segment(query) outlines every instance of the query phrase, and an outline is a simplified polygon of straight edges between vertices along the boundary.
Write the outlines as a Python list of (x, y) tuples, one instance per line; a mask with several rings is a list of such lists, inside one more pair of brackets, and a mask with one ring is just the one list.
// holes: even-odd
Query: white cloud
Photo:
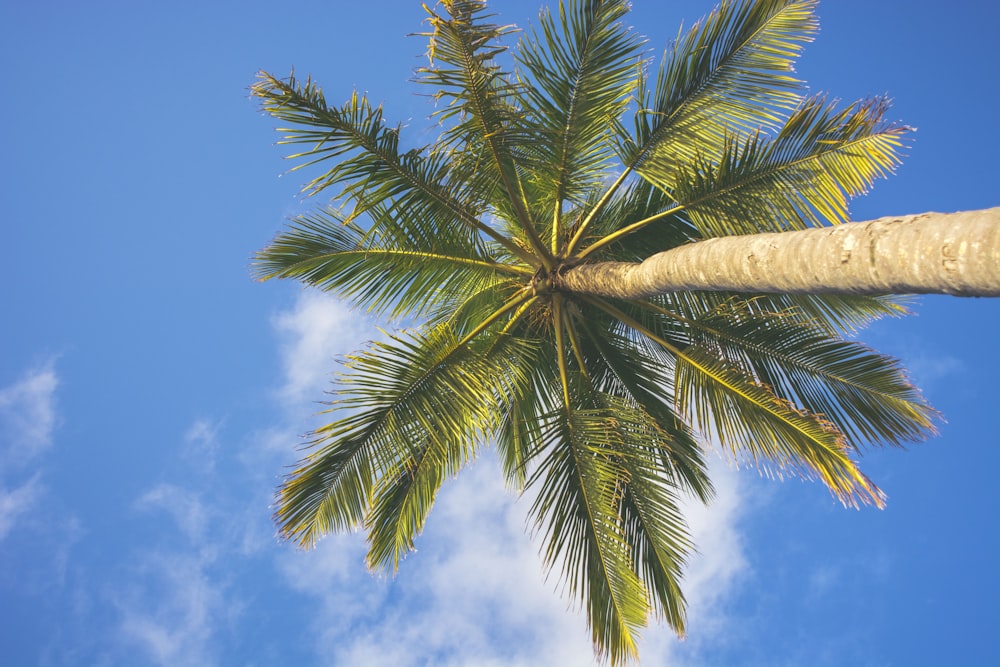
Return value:
[(272, 322), (282, 341), (280, 347), (285, 376), (280, 395), (290, 406), (312, 405), (323, 397), (323, 392), (329, 389), (337, 358), (358, 348), (376, 332), (365, 316), (326, 294), (312, 289), (299, 294), (292, 309), (278, 314)]
[(0, 466), (6, 468), (21, 467), (51, 446), (57, 421), (55, 405), (55, 393), (59, 383), (54, 367), (54, 360), (49, 361), (29, 371), (20, 379), (8, 386), (0, 389), (0, 449), (3, 454)]
[[(124, 644), (139, 650), (141, 654), (156, 664), (174, 666), (196, 665), (203, 666), (217, 663), (217, 634), (240, 610), (228, 594), (228, 586), (219, 576), (214, 565), (217, 559), (217, 550), (203, 549), (197, 552), (152, 552), (139, 556), (129, 587), (115, 594), (116, 604), (122, 617), (119, 628)], [(144, 664), (146, 659), (137, 659), (135, 663)]]
[(158, 509), (167, 512), (174, 520), (179, 529), (194, 543), (202, 540), (205, 535), (208, 518), (207, 511), (197, 494), (189, 490), (169, 484), (160, 484), (147, 492), (136, 501), (135, 507), (140, 510), (146, 511)]
[(218, 455), (220, 446), (218, 434), (223, 422), (201, 418), (194, 421), (184, 436), (181, 453), (183, 458), (194, 466), (195, 470), (206, 473), (214, 472), (216, 460)]
[[(118, 639), (129, 653), (144, 656), (136, 662), (173, 666), (218, 664), (223, 633), (231, 627), (244, 608), (232, 584), (231, 568), (239, 562), (242, 530), (237, 511), (230, 511), (236, 501), (212, 491), (211, 481), (203, 481), (201, 490), (165, 483), (157, 484), (134, 501), (133, 508), (141, 514), (166, 514), (182, 537), (170, 536), (166, 525), (160, 529), (163, 543), (137, 548), (129, 557), (129, 565), (109, 588), (109, 597), (119, 612)], [(187, 435), (207, 433), (197, 421)], [(162, 525), (154, 515), (149, 521)]]
[(0, 542), (4, 539), (20, 516), (28, 512), (36, 503), (41, 492), (37, 474), (25, 483), (11, 490), (0, 487)]
[[(244, 492), (256, 490), (256, 484), (233, 486), (229, 469), (224, 477), (211, 466), (199, 465), (200, 474), (181, 483), (158, 482), (139, 495), (131, 507), (144, 523), (155, 528), (142, 543), (134, 543), (126, 558), (127, 566), (116, 570), (103, 591), (118, 614), (115, 639), (118, 655), (136, 656), (133, 663), (176, 666), (195, 665), (202, 667), (224, 663), (226, 652), (245, 606), (238, 578), (260, 547), (260, 523), (266, 523), (266, 501), (257, 505), (246, 499)], [(222, 421), (199, 417), (193, 421), (181, 437), (183, 455), (201, 462), (212, 461), (225, 449), (220, 439)]]
[(43, 491), (39, 473), (30, 469), (36, 465), (37, 458), (52, 445), (54, 431), (57, 425), (56, 396), (59, 381), (54, 369), (54, 360), (49, 361), (29, 371), (13, 383), (0, 389), (0, 541), (6, 537), (18, 521), (40, 501)]

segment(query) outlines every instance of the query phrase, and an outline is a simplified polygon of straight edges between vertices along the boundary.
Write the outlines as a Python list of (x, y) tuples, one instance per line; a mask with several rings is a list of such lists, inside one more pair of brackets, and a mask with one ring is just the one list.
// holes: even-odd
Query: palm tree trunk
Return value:
[(983, 210), (945, 214), (935, 213), (880, 218), (870, 221), (788, 232), (713, 238), (655, 254), (640, 263), (608, 262), (585, 264), (568, 269), (557, 278), (557, 287), (566, 291), (629, 299), (649, 297), (667, 291), (702, 290), (756, 292), (886, 294), (939, 293), (961, 296), (1000, 296), (1000, 207)]

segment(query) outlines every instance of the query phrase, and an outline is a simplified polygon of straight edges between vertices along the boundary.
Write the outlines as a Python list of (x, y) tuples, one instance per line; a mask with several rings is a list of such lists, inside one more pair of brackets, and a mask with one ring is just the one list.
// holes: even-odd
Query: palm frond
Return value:
[(636, 573), (644, 584), (648, 600), (656, 616), (662, 618), (681, 636), (685, 631), (686, 602), (680, 586), (687, 557), (693, 548), (680, 505), (680, 491), (672, 482), (677, 478), (671, 461), (663, 456), (663, 447), (672, 445), (676, 440), (671, 434), (663, 432), (646, 411), (634, 408), (627, 403), (612, 397), (606, 397), (606, 404), (617, 416), (624, 446), (623, 465), (629, 474), (621, 498), (620, 514), (625, 540), (631, 552)]
[(873, 322), (886, 317), (899, 317), (911, 314), (907, 306), (913, 301), (912, 297), (896, 295), (877, 296), (844, 294), (762, 294), (751, 296), (737, 294), (738, 298), (752, 298), (763, 312), (784, 313), (791, 318), (809, 325), (818, 326), (830, 335), (853, 335)]
[(716, 361), (714, 357), (700, 350), (690, 349), (678, 354), (676, 382), (678, 404), (685, 406), (691, 419), (712, 435), (738, 460), (747, 461), (766, 474), (782, 477), (789, 472), (808, 479), (820, 479), (845, 506), (868, 504), (884, 507), (884, 495), (859, 469), (849, 455), (849, 447), (835, 425), (817, 416), (796, 408), (741, 373)]
[(558, 252), (561, 232), (560, 225), (564, 200), (579, 204), (603, 176), (612, 152), (610, 121), (619, 117), (626, 107), (633, 88), (635, 62), (641, 41), (622, 21), (629, 8), (623, 0), (588, 0), (583, 2), (560, 3), (557, 20), (546, 8), (540, 15), (539, 30), (532, 30), (522, 39), (516, 57), (527, 73), (522, 78), (530, 81), (522, 96), (526, 103), (527, 131), (531, 135), (534, 160), (532, 177), (538, 198), (548, 205), (551, 219), (552, 251)]
[(726, 0), (677, 41), (664, 60), (653, 89), (636, 118), (635, 136), (622, 141), (620, 153), (623, 163), (636, 166), (643, 175), (655, 169), (659, 176), (655, 181), (668, 185), (671, 166), (688, 163), (699, 155), (717, 153), (729, 133), (778, 126), (786, 114), (798, 104), (802, 84), (791, 75), (795, 58), (816, 31), (815, 0)]
[(634, 569), (633, 559), (619, 516), (621, 486), (628, 480), (628, 472), (621, 459), (620, 434), (616, 428), (615, 415), (600, 409), (583, 410), (562, 406), (543, 422), (546, 455), (528, 483), (529, 488), (538, 485), (538, 493), (530, 511), (545, 545), (543, 554), (548, 567), (560, 566), (563, 580), (571, 596), (581, 600), (586, 610), (596, 652), (609, 657), (613, 665), (635, 655), (637, 632), (645, 623), (647, 612), (645, 589)]
[[(871, 99), (838, 111), (822, 98), (812, 98), (799, 107), (773, 141), (757, 134), (741, 143), (734, 137), (729, 140), (723, 154), (717, 161), (707, 162), (702, 158), (695, 166), (682, 168), (672, 193), (701, 233), (706, 237), (765, 232), (778, 232), (847, 221), (847, 199), (866, 192), (876, 178), (887, 176), (898, 163), (906, 127), (886, 122), (884, 118), (889, 107), (886, 99)], [(650, 172), (648, 177), (657, 182), (658, 174)]]
[(400, 153), (399, 127), (386, 127), (381, 107), (372, 106), (366, 97), (355, 94), (340, 108), (328, 106), (322, 91), (311, 79), (301, 82), (292, 75), (284, 81), (262, 71), (250, 92), (260, 100), (264, 110), (277, 119), (291, 123), (291, 127), (277, 129), (286, 136), (278, 144), (306, 144), (309, 148), (288, 158), (301, 161), (293, 170), (336, 161), (333, 165), (306, 185), (305, 190), (313, 194), (337, 184), (341, 189), (333, 198), (355, 202), (354, 217), (360, 216), (376, 204), (391, 205), (401, 210), (406, 210), (413, 220), (425, 220), (441, 229), (462, 226), (487, 236), (529, 264), (534, 261), (528, 254), (482, 221), (483, 204), (469, 197), (462, 180), (451, 178), (449, 161), (443, 156), (415, 149)]
[(735, 300), (743, 302), (746, 308), (753, 313), (767, 316), (779, 314), (788, 319), (805, 325), (818, 327), (831, 336), (852, 336), (873, 322), (886, 317), (899, 317), (909, 313), (906, 306), (909, 300), (905, 297), (840, 294), (820, 294), (810, 295), (771, 293), (753, 294), (716, 291), (665, 292), (652, 298), (650, 302), (675, 313), (708, 313)]
[[(682, 210), (665, 216), (664, 212), (677, 209), (676, 202), (668, 194), (645, 179), (639, 179), (627, 187), (616, 190), (593, 219), (588, 234), (580, 241), (588, 250), (595, 247), (600, 248), (599, 258), (606, 261), (642, 261), (653, 253), (667, 250), (700, 239), (700, 234), (691, 224)], [(658, 218), (656, 223), (642, 226), (629, 233), (621, 234), (621, 230), (632, 229), (636, 224), (654, 217)], [(589, 205), (595, 205), (597, 201), (593, 200)]]
[(685, 320), (703, 349), (713, 349), (720, 357), (730, 361), (787, 400), (831, 421), (847, 436), (849, 444), (856, 449), (863, 444), (900, 444), (921, 439), (931, 432), (935, 414), (908, 380), (896, 360), (876, 353), (860, 343), (832, 337), (817, 327), (797, 322), (787, 316), (754, 314), (745, 307), (745, 303), (732, 302), (695, 320)]
[(520, 145), (524, 145), (521, 116), (522, 112), (515, 102), (519, 88), (496, 62), (496, 57), (507, 49), (501, 42), (514, 28), (489, 23), (486, 3), (479, 0), (441, 0), (449, 17), (443, 17), (428, 9), (432, 31), (426, 34), (430, 41), (428, 54), (432, 65), (419, 70), (421, 82), (437, 87), (436, 98), (448, 103), (436, 113), (440, 120), (454, 122), (442, 135), (441, 144), (465, 154), (459, 162), (476, 165), (469, 181), (501, 184), (503, 196), (491, 198), (503, 210), (509, 206), (513, 218), (506, 221), (514, 224), (537, 254), (548, 262), (550, 258), (532, 219), (517, 159)]
[[(470, 459), (484, 436), (496, 428), (497, 396), (504, 395), (515, 382), (510, 364), (472, 352), (443, 325), (426, 333), (392, 337), (388, 342), (373, 342), (367, 352), (351, 356), (332, 410), (347, 415), (313, 432), (309, 446), (313, 451), (297, 465), (279, 490), (275, 516), (283, 536), (307, 547), (326, 532), (355, 528), (362, 523), (377, 529), (378, 544), (373, 544), (372, 565), (385, 566), (389, 557), (394, 565), (420, 528), (432, 500), (443, 471), (454, 472)], [(422, 461), (429, 466), (418, 478), (412, 473)], [(390, 533), (393, 549), (385, 548)], [(388, 525), (377, 525), (376, 517)]]
[(684, 421), (674, 410), (671, 394), (673, 367), (651, 355), (642, 354), (644, 349), (626, 335), (626, 331), (613, 325), (599, 326), (604, 314), (591, 308), (578, 322), (589, 348), (587, 352), (587, 365), (595, 387), (603, 393), (625, 402), (634, 410), (639, 410), (655, 428), (656, 438), (649, 441), (655, 443), (661, 459), (660, 474), (675, 487), (691, 493), (706, 504), (714, 494), (701, 446)]
[(653, 89), (649, 89), (646, 74), (640, 69), (636, 85), (639, 108), (630, 133), (621, 122), (614, 123), (617, 133), (616, 152), (625, 168), (575, 232), (568, 246), (570, 255), (575, 253), (589, 226), (633, 170), (672, 193), (678, 168), (707, 155), (717, 155), (733, 132), (751, 132), (780, 125), (786, 114), (799, 103), (801, 83), (791, 75), (795, 58), (817, 28), (814, 12), (816, 0), (724, 0), (716, 9), (678, 40), (663, 62)]
[[(498, 262), (462, 237), (450, 239), (444, 232), (431, 239), (415, 239), (411, 236), (387, 233), (386, 225), (377, 224), (366, 231), (335, 209), (327, 207), (292, 219), (290, 226), (255, 256), (255, 272), (259, 279), (292, 278), (335, 294), (372, 313), (417, 317), (433, 315), (440, 311), (452, 312), (455, 305), (486, 289), (532, 273), (522, 266)], [(397, 232), (399, 224), (390, 228)]]
[(884, 494), (862, 473), (849, 455), (850, 448), (834, 424), (816, 415), (797, 408), (736, 368), (724, 364), (708, 350), (691, 345), (683, 349), (658, 336), (633, 318), (603, 300), (587, 296), (588, 301), (649, 338), (675, 359), (674, 398), (688, 419), (719, 442), (738, 460), (745, 460), (766, 474), (778, 476), (791, 472), (806, 478), (821, 480), (842, 503), (853, 506), (864, 504), (884, 505)]
[(553, 349), (539, 332), (531, 331), (532, 325), (519, 318), (498, 340), (501, 344), (509, 338), (516, 340), (518, 345), (531, 351), (527, 354), (511, 358), (511, 363), (519, 367), (516, 377), (518, 381), (507, 395), (498, 398), (501, 403), (500, 422), (494, 441), (505, 480), (510, 487), (519, 492), (523, 491), (528, 479), (529, 470), (542, 454), (545, 445), (542, 425), (546, 416), (558, 409), (558, 403), (552, 401), (554, 380), (558, 375), (558, 362)]

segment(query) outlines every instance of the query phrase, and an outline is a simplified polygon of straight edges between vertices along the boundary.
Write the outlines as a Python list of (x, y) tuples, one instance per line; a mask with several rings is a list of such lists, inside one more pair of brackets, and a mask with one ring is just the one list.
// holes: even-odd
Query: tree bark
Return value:
[(641, 263), (609, 262), (583, 264), (566, 270), (554, 280), (557, 290), (629, 299), (644, 298), (667, 291), (694, 290), (757, 292), (886, 294), (937, 293), (964, 296), (1000, 296), (1000, 207), (983, 210), (945, 214), (933, 213), (879, 218), (875, 220), (797, 231), (715, 238), (696, 242), (652, 255)]

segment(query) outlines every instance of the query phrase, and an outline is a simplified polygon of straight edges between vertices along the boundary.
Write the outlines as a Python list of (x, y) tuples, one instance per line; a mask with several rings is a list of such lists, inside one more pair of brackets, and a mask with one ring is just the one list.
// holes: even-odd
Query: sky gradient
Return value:
[[(273, 124), (248, 97), (256, 72), (312, 74), (335, 105), (357, 89), (384, 103), (387, 118), (405, 122), (404, 141), (420, 145), (432, 137), (431, 104), (410, 80), (426, 48), (420, 2), (211, 2), (43, 2), (0, 2), (0, 56), (10, 79), (0, 111), (2, 246), (0, 314), (0, 662), (12, 665), (587, 665), (593, 662), (586, 622), (545, 576), (524, 522), (529, 501), (506, 492), (489, 451), (442, 490), (422, 536), (394, 579), (375, 578), (365, 571), (363, 535), (337, 535), (305, 553), (277, 541), (269, 515), (272, 492), (319, 409), (337, 360), (377, 335), (376, 323), (323, 295), (288, 284), (256, 284), (249, 278), (249, 258), (279, 230), (285, 218), (314, 204), (298, 195), (305, 176), (286, 172)], [(829, 666), (1000, 665), (1000, 572), (993, 561), (1000, 548), (1000, 420), (998, 412), (1000, 301), (929, 297), (914, 300), (912, 317), (882, 322), (861, 333), (861, 340), (900, 359), (942, 417), (939, 436), (907, 449), (868, 452), (862, 467), (890, 497), (887, 510), (845, 510), (817, 484), (769, 481), (716, 461), (717, 502), (690, 513), (699, 553), (688, 570), (689, 637), (681, 643), (655, 624), (642, 635), (642, 664), (688, 666), (825, 665)], [(853, 218), (998, 206), (1000, 9), (990, 1), (955, 0), (944, 13), (939, 2), (828, 0), (820, 3), (821, 32), (797, 67), (812, 89), (848, 101), (886, 92), (895, 100), (892, 116), (917, 129), (902, 168), (852, 205)], [(658, 55), (673, 36), (712, 8), (712, 0), (636, 1), (629, 19)], [(503, 21), (524, 26), (535, 18), (542, 0), (496, 0)]]

